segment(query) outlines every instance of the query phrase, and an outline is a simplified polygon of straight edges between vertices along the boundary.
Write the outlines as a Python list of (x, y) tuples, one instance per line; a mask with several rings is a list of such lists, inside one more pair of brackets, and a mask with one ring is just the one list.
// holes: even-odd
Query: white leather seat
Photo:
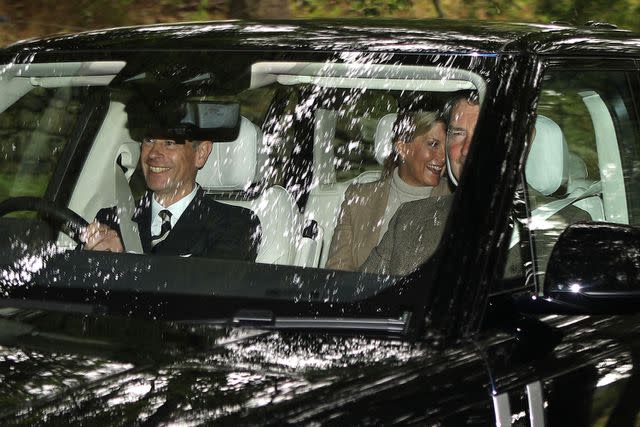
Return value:
[[(333, 151), (337, 117), (337, 111), (318, 109), (315, 116), (314, 125), (314, 163), (313, 168), (314, 178), (305, 209), (305, 217), (307, 221), (316, 221), (323, 233), (323, 240), (319, 266), (324, 266), (327, 260), (329, 248), (346, 189), (352, 183), (360, 183), (376, 181), (380, 178), (381, 170), (365, 171), (352, 180), (337, 183), (335, 169), (336, 159)], [(389, 118), (383, 119), (386, 123), (381, 126), (379, 121), (374, 138), (375, 157), (382, 166), (385, 156), (379, 159), (383, 154), (377, 151), (390, 150), (391, 145), (392, 133), (388, 133), (388, 147), (382, 143), (378, 144), (375, 141), (383, 141), (383, 133), (388, 131), (392, 132), (393, 121), (395, 121), (395, 114), (388, 114), (394, 117), (388, 125)]]
[(262, 234), (261, 243), (258, 249), (256, 262), (304, 266), (317, 265), (320, 253), (320, 244), (318, 238), (303, 237), (303, 223), (295, 200), (291, 194), (281, 186), (272, 186), (263, 190), (255, 197), (250, 198), (245, 196), (252, 185), (260, 182), (270, 173), (267, 149), (263, 143), (263, 135), (260, 129), (242, 116), (239, 136), (235, 141), (224, 143), (214, 143), (212, 152), (204, 167), (199, 171), (196, 180), (206, 191), (214, 193), (218, 201), (247, 208), (253, 211), (260, 221)]
[(393, 141), (393, 126), (397, 118), (397, 113), (389, 113), (382, 117), (377, 124), (374, 137), (374, 155), (378, 163), (382, 165), (387, 157), (391, 154)]
[[(76, 184), (68, 207), (90, 222), (94, 219), (99, 209), (116, 205), (120, 214), (120, 224), (125, 250), (140, 253), (142, 248), (136, 223), (131, 220), (135, 204), (129, 182), (139, 162), (140, 152), (140, 146), (138, 142), (134, 142), (126, 125), (128, 119), (125, 110), (124, 104), (112, 100), (106, 114)], [(76, 245), (65, 235), (60, 232), (59, 243), (64, 246)]]
[(569, 159), (569, 151), (563, 134), (559, 126), (552, 120), (544, 116), (538, 116), (535, 126), (535, 136), (531, 146), (525, 167), (525, 172), (527, 183), (534, 189), (546, 196), (551, 195), (567, 184), (568, 179)]
[(324, 266), (328, 255), (328, 250), (340, 205), (348, 183), (336, 183), (335, 161), (336, 161), (333, 149), (337, 120), (337, 112), (332, 110), (318, 109), (315, 114), (314, 122), (312, 180), (310, 191), (305, 207), (304, 219), (306, 223), (316, 222), (322, 236), (318, 266)]
[[(525, 166), (526, 181), (529, 186), (543, 195), (550, 196), (566, 201), (565, 205), (570, 204), (586, 211), (593, 220), (603, 220), (604, 214), (600, 195), (593, 189), (597, 189), (598, 182), (587, 179), (587, 170), (583, 160), (578, 156), (570, 152), (561, 129), (554, 121), (547, 117), (539, 115), (535, 124), (536, 133)], [(553, 202), (556, 210), (564, 204)], [(547, 210), (545, 215), (549, 214), (552, 210)]]
[[(571, 195), (576, 195), (589, 190), (596, 182), (588, 178), (588, 173), (586, 163), (580, 157), (573, 153), (569, 152), (569, 174), (567, 186), (567, 192)], [(573, 205), (589, 213), (593, 221), (605, 221), (605, 217), (603, 201), (601, 195), (594, 195), (575, 201)]]
[(586, 164), (582, 158), (575, 154), (569, 151), (568, 173), (567, 192), (570, 193), (576, 189), (583, 186), (587, 183), (590, 185), (593, 181), (588, 179), (588, 173)]
[(311, 185), (312, 189), (321, 185), (332, 184), (336, 182), (336, 172), (335, 170), (336, 160), (334, 152), (334, 142), (337, 123), (337, 112), (333, 110), (319, 109), (315, 112), (314, 123), (313, 150), (313, 161), (312, 170), (313, 180)]
[(263, 135), (260, 129), (246, 118), (242, 116), (239, 134), (235, 141), (227, 142), (214, 142), (212, 151), (204, 167), (198, 172), (196, 180), (204, 189), (218, 192), (225, 191), (246, 191), (253, 183), (261, 180), (268, 168), (268, 154), (266, 148), (263, 144)]

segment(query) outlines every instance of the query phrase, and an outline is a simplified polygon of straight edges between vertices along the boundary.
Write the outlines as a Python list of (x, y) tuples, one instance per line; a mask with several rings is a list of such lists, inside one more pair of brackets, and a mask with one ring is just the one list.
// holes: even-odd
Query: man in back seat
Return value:
[[(138, 202), (132, 220), (137, 223), (144, 252), (159, 255), (197, 256), (225, 259), (255, 261), (260, 240), (259, 220), (252, 212), (246, 209), (217, 202), (207, 197), (196, 181), (197, 171), (204, 166), (212, 150), (212, 141), (188, 138), (196, 134), (192, 124), (181, 121), (177, 123), (169, 118), (162, 129), (152, 125), (145, 129), (141, 148), (140, 163), (147, 187), (150, 191)], [(84, 249), (119, 252), (124, 251), (117, 209), (112, 207), (99, 210), (94, 222), (87, 227), (83, 235)], [(167, 114), (163, 111), (157, 113), (161, 116), (183, 118), (183, 114)], [(180, 105), (172, 103), (171, 108), (181, 109)]]

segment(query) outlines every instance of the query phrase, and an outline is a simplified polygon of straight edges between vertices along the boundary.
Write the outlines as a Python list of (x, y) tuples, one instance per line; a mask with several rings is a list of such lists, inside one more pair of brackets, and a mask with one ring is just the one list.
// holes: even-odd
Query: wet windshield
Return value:
[[(126, 292), (165, 293), (173, 298), (189, 295), (307, 303), (299, 312), (344, 302), (359, 302), (378, 298), (430, 258), (438, 246), (461, 165), (451, 149), (470, 141), (495, 58), (464, 55), (321, 54), (278, 52), (116, 53), (82, 60), (49, 53), (36, 56), (31, 64), (4, 64), (0, 78), (0, 175), (2, 283), (5, 296), (27, 289), (44, 301), (54, 297), (85, 303), (87, 293), (73, 297), (78, 289), (116, 297), (126, 313), (137, 309)], [(155, 305), (150, 315), (166, 315), (169, 310)], [(419, 238), (407, 240), (407, 224), (398, 213), (409, 219), (410, 234)], [(404, 312), (393, 310), (385, 314), (395, 319)], [(246, 316), (259, 319), (261, 314), (250, 310)], [(370, 303), (380, 311), (381, 301)], [(390, 322), (384, 328), (403, 327)]]

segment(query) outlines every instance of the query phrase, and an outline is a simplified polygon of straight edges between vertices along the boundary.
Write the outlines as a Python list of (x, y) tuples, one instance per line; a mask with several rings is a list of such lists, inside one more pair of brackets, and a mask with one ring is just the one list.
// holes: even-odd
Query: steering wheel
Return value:
[(21, 211), (34, 211), (40, 214), (50, 222), (58, 226), (62, 232), (70, 236), (76, 243), (80, 244), (84, 243), (80, 239), (80, 234), (84, 228), (88, 225), (88, 222), (78, 214), (67, 208), (56, 205), (51, 201), (38, 197), (13, 197), (0, 202), (0, 217), (12, 212)]

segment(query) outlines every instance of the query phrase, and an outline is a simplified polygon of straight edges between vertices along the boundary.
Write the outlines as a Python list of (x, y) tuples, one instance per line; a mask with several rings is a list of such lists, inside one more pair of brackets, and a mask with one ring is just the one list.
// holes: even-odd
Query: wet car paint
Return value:
[[(15, 311), (3, 319), (4, 330), (15, 332), (0, 337), (1, 418), (16, 425), (50, 425), (66, 420), (124, 425), (132, 423), (196, 423), (284, 424), (335, 423), (378, 424), (418, 422), (485, 425), (492, 422), (491, 396), (510, 392), (514, 419), (527, 418), (531, 409), (527, 401), (526, 385), (542, 382), (547, 410), (554, 420), (589, 420), (589, 405), (618, 394), (622, 403), (637, 391), (634, 347), (623, 342), (631, 325), (638, 325), (636, 317), (627, 319), (554, 316), (544, 321), (562, 335), (562, 342), (541, 353), (518, 352), (526, 334), (515, 340), (512, 335), (492, 333), (490, 340), (481, 337), (440, 352), (423, 343), (410, 344), (400, 340), (348, 335), (318, 334), (167, 324), (162, 328), (152, 322)], [(593, 416), (607, 418), (616, 414), (613, 407), (595, 405)], [(634, 399), (616, 411), (619, 417), (638, 409)]]
[[(458, 414), (455, 408), (473, 396), (479, 406), (474, 409), (489, 418), (485, 372), (482, 360), (465, 346), (442, 353), (430, 350), (429, 346), (388, 339), (358, 336), (276, 332), (168, 324), (160, 334), (156, 324), (126, 320), (60, 315), (54, 317), (36, 313), (15, 312), (10, 316), (23, 321), (3, 319), (5, 330), (13, 330), (15, 335), (0, 337), (0, 395), (4, 396), (0, 415), (18, 425), (42, 425), (69, 420), (125, 425), (132, 423), (168, 423), (234, 422), (254, 424), (306, 423), (324, 420), (360, 420), (366, 423), (436, 419)], [(447, 378), (452, 369), (464, 374), (457, 378)], [(5, 346), (19, 338), (19, 348)], [(64, 323), (66, 334), (57, 327)]]

